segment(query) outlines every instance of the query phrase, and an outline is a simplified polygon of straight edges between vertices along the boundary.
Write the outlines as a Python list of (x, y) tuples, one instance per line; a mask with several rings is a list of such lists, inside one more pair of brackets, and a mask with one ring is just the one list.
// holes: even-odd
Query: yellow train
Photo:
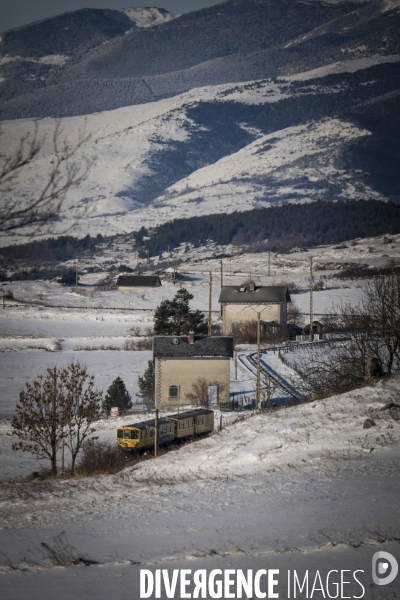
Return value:
[[(159, 445), (167, 444), (177, 440), (211, 432), (214, 430), (214, 411), (209, 409), (197, 409), (164, 417), (158, 418), (159, 434)], [(116, 430), (116, 444), (122, 448), (128, 450), (139, 450), (149, 448), (153, 448), (155, 443), (155, 419), (154, 419), (130, 425), (118, 427)]]

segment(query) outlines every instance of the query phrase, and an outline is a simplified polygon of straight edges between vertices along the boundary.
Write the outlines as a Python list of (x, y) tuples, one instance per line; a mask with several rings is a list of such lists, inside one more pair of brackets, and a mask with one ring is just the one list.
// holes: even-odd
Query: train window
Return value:
[(189, 422), (189, 427), (192, 427), (193, 425), (193, 419), (190, 419)]
[(179, 398), (179, 386), (175, 385), (171, 385), (170, 387), (169, 385), (169, 398), (173, 399), (174, 398)]
[(123, 430), (121, 429), (117, 429), (117, 438), (123, 438)]
[(185, 422), (185, 427), (188, 428), (189, 426), (189, 422), (188, 418)]
[(169, 423), (167, 430), (169, 432), (171, 432), (171, 426)]
[(179, 424), (179, 428), (182, 429), (186, 426), (185, 425), (184, 421), (180, 421)]
[(139, 431), (137, 430), (125, 430), (125, 438), (135, 439), (139, 439)]
[(149, 437), (154, 437), (154, 430), (155, 429), (151, 428), (149, 430)]

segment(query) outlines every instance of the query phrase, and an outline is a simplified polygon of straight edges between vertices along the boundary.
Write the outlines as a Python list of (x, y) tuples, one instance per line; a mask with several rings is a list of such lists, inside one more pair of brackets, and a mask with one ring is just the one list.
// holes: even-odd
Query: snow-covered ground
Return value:
[[(72, 597), (105, 599), (118, 592), (139, 599), (139, 569), (196, 569), (279, 569), (279, 597), (286, 598), (287, 570), (320, 572), (324, 580), (329, 569), (348, 569), (347, 597), (395, 599), (400, 590), (398, 580), (381, 590), (371, 582), (371, 558), (378, 549), (388, 551), (399, 558), (399, 453), (400, 425), (383, 406), (398, 396), (399, 380), (392, 380), (364, 390), (267, 414), (243, 417), (207, 438), (160, 457), (127, 469), (119, 475), (46, 484), (24, 484), (1, 486), (2, 506), (2, 555), (2, 587), (9, 599), (20, 599), (29, 591), (30, 598), (52, 598), (55, 592), (63, 600)], [(43, 549), (42, 541), (54, 548), (62, 531), (74, 554), (92, 561), (92, 566), (51, 567)], [(364, 419), (372, 417), (376, 424), (372, 429), (363, 429)], [(355, 569), (366, 594), (350, 575)], [(324, 598), (321, 593), (307, 597)]]
[[(6, 600), (72, 598), (108, 600), (116, 594), (139, 599), (140, 569), (207, 569), (279, 569), (279, 597), (287, 598), (287, 569), (308, 570), (312, 579), (317, 569), (325, 582), (327, 571), (349, 569), (344, 596), (389, 600), (400, 598), (399, 578), (381, 589), (372, 583), (371, 559), (377, 550), (390, 552), (399, 562), (400, 485), (399, 468), (400, 426), (396, 409), (380, 410), (391, 402), (399, 403), (400, 379), (396, 378), (337, 397), (291, 406), (279, 403), (279, 410), (269, 413), (223, 413), (223, 431), (127, 469), (117, 475), (52, 482), (17, 483), (45, 465), (27, 453), (13, 452), (10, 419), (23, 385), (48, 369), (78, 360), (87, 365), (99, 388), (106, 390), (116, 376), (122, 376), (133, 399), (137, 390), (137, 377), (145, 370), (152, 351), (128, 351), (125, 344), (141, 340), (152, 323), (153, 311), (162, 299), (172, 298), (177, 288), (171, 282), (147, 292), (98, 291), (94, 274), (86, 276), (85, 289), (94, 293), (83, 295), (51, 282), (10, 282), (5, 285), (16, 298), (0, 310), (0, 525), (2, 529), (0, 548), (0, 585)], [(295, 282), (302, 289), (308, 288), (309, 255), (314, 255), (315, 276), (325, 275), (352, 261), (382, 266), (400, 251), (396, 235), (390, 241), (384, 238), (273, 256), (269, 278), (267, 254), (239, 254), (224, 261), (224, 284), (238, 284), (249, 277), (250, 270), (257, 283)], [(222, 250), (213, 247), (189, 251), (193, 261), (183, 265), (192, 278), (183, 285), (194, 295), (192, 307), (204, 310), (208, 305), (208, 271), (214, 271), (213, 310), (218, 311), (220, 261), (211, 255)], [(340, 300), (359, 301), (362, 296), (362, 284), (326, 279), (327, 288), (314, 293), (314, 313), (324, 313)], [(254, 396), (256, 372), (246, 357), (256, 348), (243, 346), (239, 351), (238, 376), (231, 364), (231, 393)], [(72, 558), (85, 557), (89, 562), (67, 567), (53, 567), (43, 542), (51, 549), (69, 544)], [(117, 424), (147, 419), (148, 415), (132, 415), (98, 422), (96, 436), (113, 441)], [(296, 375), (272, 352), (263, 353), (263, 362), (275, 373), (296, 387)], [(309, 293), (292, 295), (302, 312), (308, 311)], [(365, 418), (372, 418), (376, 426), (363, 430)], [(365, 593), (350, 575), (356, 569)], [(120, 260), (130, 264), (119, 247)], [(321, 591), (309, 597), (323, 598)]]

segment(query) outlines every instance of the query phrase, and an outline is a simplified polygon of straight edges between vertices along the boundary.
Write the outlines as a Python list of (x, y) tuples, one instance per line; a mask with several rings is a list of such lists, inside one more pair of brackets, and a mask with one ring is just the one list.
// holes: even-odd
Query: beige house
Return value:
[(253, 282), (240, 286), (223, 286), (219, 300), (222, 310), (223, 331), (224, 335), (230, 335), (232, 331), (240, 327), (240, 324), (249, 321), (256, 321), (258, 318), (257, 313), (260, 313), (260, 318), (263, 323), (273, 322), (279, 325), (287, 325), (287, 303), (292, 301), (287, 286), (258, 286)]
[(232, 337), (211, 337), (195, 336), (191, 331), (188, 336), (153, 336), (153, 358), (155, 362), (155, 406), (165, 405), (174, 406), (182, 404), (207, 402), (211, 405), (229, 401), (230, 381), (230, 359), (233, 358), (234, 348)]

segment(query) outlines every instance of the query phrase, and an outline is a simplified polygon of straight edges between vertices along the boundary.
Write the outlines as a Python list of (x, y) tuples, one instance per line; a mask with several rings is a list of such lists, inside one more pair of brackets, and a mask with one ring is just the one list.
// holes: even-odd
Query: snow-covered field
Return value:
[[(2, 587), (9, 599), (20, 599), (29, 591), (30, 598), (59, 598), (108, 598), (117, 592), (139, 599), (139, 569), (196, 569), (279, 569), (279, 597), (287, 598), (287, 570), (320, 572), (324, 578), (330, 569), (347, 569), (347, 597), (395, 599), (400, 590), (396, 581), (381, 590), (371, 581), (371, 559), (376, 550), (386, 550), (399, 557), (399, 457), (400, 425), (383, 406), (398, 396), (399, 380), (393, 380), (361, 391), (268, 414), (250, 415), (203, 440), (124, 471), (119, 475), (47, 484), (1, 486), (2, 506), (2, 550), (7, 555), (1, 568)], [(43, 550), (42, 541), (54, 548), (62, 531), (74, 557), (85, 557), (91, 566), (52, 567)], [(373, 417), (377, 426), (367, 430), (362, 427), (366, 417)], [(355, 569), (366, 594), (350, 576)], [(321, 593), (307, 597), (324, 598)]]
[[(279, 569), (279, 598), (289, 598), (286, 571), (296, 569), (299, 574), (308, 569), (312, 582), (318, 569), (325, 583), (327, 571), (348, 569), (343, 597), (395, 600), (400, 596), (399, 579), (382, 588), (372, 583), (371, 560), (376, 551), (388, 551), (400, 561), (399, 544), (400, 533), (399, 474), (400, 424), (396, 409), (381, 410), (390, 402), (398, 403), (400, 379), (396, 378), (324, 401), (284, 406), (271, 413), (223, 413), (223, 431), (159, 457), (127, 468), (118, 475), (52, 482), (20, 483), (26, 475), (45, 466), (27, 453), (13, 452), (10, 419), (23, 384), (49, 368), (78, 360), (87, 365), (100, 389), (106, 390), (116, 376), (121, 376), (135, 399), (138, 375), (143, 373), (152, 352), (126, 350), (126, 343), (141, 339), (152, 322), (153, 311), (162, 299), (171, 298), (177, 290), (171, 282), (147, 293), (98, 291), (92, 274), (84, 283), (93, 293), (84, 296), (51, 282), (10, 282), (5, 285), (16, 298), (0, 310), (0, 521), (2, 529), (0, 548), (0, 585), (6, 600), (72, 598), (108, 600), (117, 594), (139, 599), (140, 570), (202, 569)], [(389, 243), (383, 238), (273, 257), (270, 278), (267, 274), (268, 257), (264, 254), (238, 255), (224, 262), (224, 284), (236, 284), (248, 278), (250, 270), (258, 283), (278, 283), (287, 279), (307, 290), (309, 257), (313, 253), (315, 265), (325, 267), (321, 274), (348, 262), (370, 262), (376, 266), (386, 264), (390, 255), (398, 256), (397, 236)], [(184, 265), (192, 279), (184, 284), (193, 295), (192, 308), (208, 307), (208, 272), (214, 272), (213, 309), (218, 312), (219, 263), (206, 248), (193, 251), (193, 262)], [(327, 288), (314, 293), (314, 313), (324, 313), (342, 299), (358, 303), (363, 293), (359, 283), (327, 279)], [(241, 348), (237, 381), (231, 367), (231, 392), (252, 395), (255, 388), (254, 370), (245, 358), (255, 347)], [(117, 424), (147, 419), (147, 414), (99, 421), (96, 436), (113, 441)], [(282, 378), (296, 385), (295, 375), (272, 351), (263, 355), (263, 361)], [(55, 566), (46, 548), (69, 547), (63, 555), (86, 560), (70, 567)], [(292, 295), (301, 311), (308, 312), (309, 293)], [(312, 596), (297, 592), (297, 598), (327, 598), (318, 590)], [(363, 430), (365, 418), (372, 418), (376, 426)], [(351, 575), (356, 569), (365, 593)], [(160, 598), (167, 598), (163, 588)]]

